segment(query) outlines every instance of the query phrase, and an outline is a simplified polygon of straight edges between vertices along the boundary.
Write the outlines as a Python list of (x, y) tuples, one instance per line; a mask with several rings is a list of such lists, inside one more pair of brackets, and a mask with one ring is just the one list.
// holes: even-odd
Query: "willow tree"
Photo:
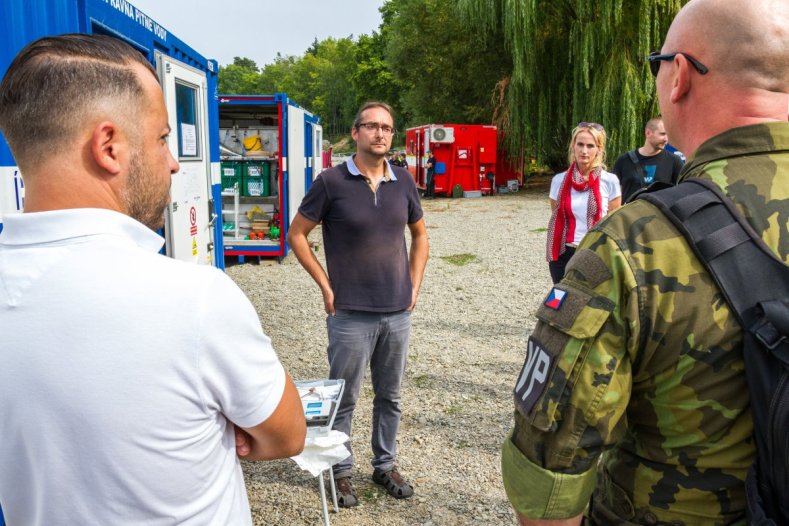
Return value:
[(673, 17), (687, 0), (488, 0), (455, 0), (456, 7), (467, 24), (491, 34), (503, 33), (505, 47), (512, 59), (512, 72), (498, 83), (494, 97), (498, 104), (494, 118), (497, 125), (505, 131), (505, 148), (514, 156), (524, 149), (555, 168), (564, 166), (569, 132), (580, 121), (594, 121), (604, 125), (609, 135), (608, 154), (614, 157), (643, 143), (644, 122), (658, 111), (654, 83), (646, 59), (649, 52), (660, 47)]

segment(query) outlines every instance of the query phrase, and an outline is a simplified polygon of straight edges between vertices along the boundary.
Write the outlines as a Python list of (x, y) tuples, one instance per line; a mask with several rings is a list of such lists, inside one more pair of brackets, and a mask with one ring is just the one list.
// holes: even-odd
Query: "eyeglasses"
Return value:
[(701, 75), (708, 73), (708, 68), (691, 56), (683, 52), (677, 52), (669, 54), (661, 54), (657, 51), (653, 51), (648, 57), (651, 74), (655, 77), (657, 77), (661, 61), (671, 61), (678, 55), (683, 55)]
[(592, 122), (579, 122), (576, 127), (579, 128), (590, 128), (603, 132), (605, 131), (603, 126), (600, 124)]
[(357, 125), (357, 129), (363, 128), (370, 132), (375, 132), (379, 130), (385, 135), (392, 135), (395, 133), (395, 129), (392, 126), (379, 124), (374, 122), (367, 122), (365, 123), (361, 123)]

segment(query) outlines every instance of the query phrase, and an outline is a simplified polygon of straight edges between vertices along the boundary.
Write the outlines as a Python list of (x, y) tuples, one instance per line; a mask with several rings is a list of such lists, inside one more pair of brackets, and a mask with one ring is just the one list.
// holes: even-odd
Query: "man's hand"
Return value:
[(409, 311), (413, 311), (415, 308), (417, 301), (419, 293), (419, 289), (413, 287), (412, 292), (412, 300), (410, 306), (406, 309)]
[(239, 427), (234, 424), (235, 431), (236, 447), (237, 456), (242, 459), (250, 454), (251, 451), (250, 442), (249, 443), (250, 438), (249, 434)]
[(324, 303), (325, 311), (329, 316), (334, 316), (336, 312), (334, 305), (334, 295), (333, 291), (330, 286), (322, 290), (322, 294)]
[(236, 451), (239, 458), (246, 460), (270, 460), (289, 457), (297, 455), (303, 450), (306, 433), (306, 423), (299, 394), (291, 378), (287, 376), (283, 395), (276, 409), (265, 421), (252, 428), (243, 428), (235, 427)]

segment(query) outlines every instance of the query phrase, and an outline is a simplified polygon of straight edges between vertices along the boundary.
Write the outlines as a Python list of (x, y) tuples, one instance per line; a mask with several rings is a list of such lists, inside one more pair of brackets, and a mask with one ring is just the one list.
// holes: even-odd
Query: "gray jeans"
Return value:
[[(342, 310), (337, 309), (335, 316), (327, 316), (328, 346), (328, 355), (331, 379), (345, 379), (345, 390), (332, 428), (345, 432), (351, 437), (352, 418), (366, 369), (369, 363), (374, 394), (373, 407), (372, 432), (373, 467), (386, 471), (393, 467), (396, 456), (396, 439), (401, 415), (400, 400), (400, 388), (406, 365), (411, 324), (411, 313), (407, 311), (384, 313)], [(345, 443), (351, 453), (349, 457), (335, 465), (333, 470), (335, 478), (350, 476), (353, 465), (353, 455), (350, 440)]]

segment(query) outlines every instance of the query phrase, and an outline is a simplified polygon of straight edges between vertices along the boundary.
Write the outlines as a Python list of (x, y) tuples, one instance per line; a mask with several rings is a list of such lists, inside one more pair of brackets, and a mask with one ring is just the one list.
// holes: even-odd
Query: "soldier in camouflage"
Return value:
[[(580, 524), (583, 519), (595, 525), (716, 525), (745, 524), (744, 478), (754, 458), (753, 428), (741, 349), (742, 330), (711, 278), (678, 230), (651, 204), (640, 199), (603, 219), (585, 238), (567, 268), (567, 273), (538, 310), (538, 323), (528, 342), (527, 359), (515, 386), (515, 426), (502, 448), (502, 472), (506, 491), (522, 525)], [(693, 0), (682, 9), (670, 27), (661, 53), (651, 60), (664, 121), (672, 141), (684, 152), (693, 152), (680, 178), (701, 177), (718, 183), (772, 250), (789, 265), (789, 7), (787, 0)]]

